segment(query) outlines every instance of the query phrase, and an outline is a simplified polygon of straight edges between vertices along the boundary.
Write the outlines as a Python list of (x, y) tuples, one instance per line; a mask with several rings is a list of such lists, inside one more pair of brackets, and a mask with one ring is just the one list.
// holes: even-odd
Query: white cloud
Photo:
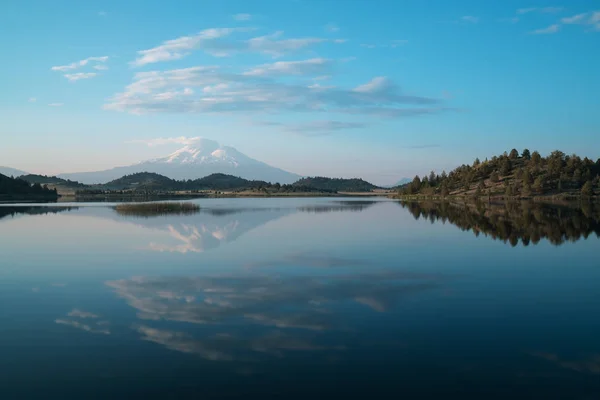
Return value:
[(463, 16), (461, 17), (461, 21), (465, 22), (474, 23), (478, 23), (480, 19), (479, 18), (479, 17), (467, 15), (468, 16)]
[(576, 24), (583, 23), (588, 15), (588, 13), (582, 13), (570, 17), (566, 17), (561, 19), (561, 22), (565, 24)]
[[(289, 112), (329, 112), (375, 114), (394, 116), (412, 115), (410, 109), (413, 105), (440, 104), (440, 99), (406, 94), (388, 78), (379, 77), (353, 89), (285, 82), (275, 79), (278, 76), (285, 76), (284, 71), (298, 73), (307, 71), (295, 64), (275, 64), (255, 68), (252, 75), (228, 72), (213, 66), (201, 66), (175, 70), (142, 72), (135, 74), (133, 82), (104, 105), (105, 109), (137, 114), (150, 113), (227, 113), (264, 112), (274, 113)], [(436, 109), (427, 109), (430, 114)]]
[(311, 37), (306, 38), (284, 39), (276, 39), (283, 35), (283, 31), (278, 31), (273, 34), (254, 38), (251, 39), (246, 42), (248, 51), (271, 55), (277, 57), (289, 52), (297, 50), (319, 43), (326, 41), (326, 39)]
[(564, 7), (531, 7), (527, 8), (523, 8), (517, 9), (516, 13), (520, 15), (536, 12), (550, 14), (558, 13), (562, 11)]
[(104, 63), (110, 58), (107, 56), (102, 56), (100, 57), (90, 57), (70, 64), (59, 66), (53, 66), (50, 70), (65, 72), (65, 71), (74, 70), (87, 65), (91, 62), (98, 63)]
[(99, 11), (98, 14), (98, 16), (104, 17), (108, 15), (109, 14), (105, 11)]
[(192, 50), (197, 49), (203, 49), (218, 55), (236, 49), (229, 43), (219, 40), (236, 32), (246, 31), (249, 29), (243, 28), (212, 28), (206, 29), (192, 36), (183, 36), (176, 39), (164, 41), (160, 46), (138, 51), (138, 58), (130, 64), (134, 66), (140, 66), (165, 61), (178, 60), (189, 55)]
[(69, 80), (69, 81), (74, 82), (83, 79), (89, 79), (94, 77), (97, 76), (97, 73), (89, 72), (91, 73), (85, 73), (81, 72), (79, 73), (70, 74), (66, 74), (63, 76)]
[(31, 97), (27, 100), (32, 103), (37, 101), (37, 98), (33, 97)]
[(587, 12), (560, 19), (563, 24), (575, 24), (592, 26), (594, 30), (600, 30), (600, 11), (591, 11)]
[(55, 107), (60, 107), (64, 105), (63, 103), (49, 103), (48, 106)]
[(252, 19), (252, 15), (247, 13), (241, 13), (233, 15), (233, 18), (237, 21), (248, 21)]
[(556, 33), (559, 31), (560, 31), (561, 26), (558, 24), (555, 24), (551, 25), (546, 28), (535, 30), (530, 33), (534, 34), (551, 34)]
[(110, 331), (107, 329), (100, 329), (92, 328), (91, 326), (76, 321), (61, 319), (56, 319), (54, 323), (70, 326), (74, 328), (80, 329), (91, 333), (109, 335)]
[(246, 52), (265, 54), (278, 57), (290, 52), (305, 48), (315, 44), (327, 41), (327, 39), (309, 37), (303, 38), (281, 39), (283, 32), (279, 31), (272, 34), (253, 38), (247, 40), (229, 41), (224, 39), (236, 32), (250, 32), (252, 28), (215, 28), (202, 31), (195, 35), (182, 37), (164, 42), (159, 46), (145, 50), (138, 51), (138, 58), (131, 63), (134, 67), (153, 63), (176, 60), (186, 57), (194, 50), (202, 50), (214, 56), (220, 57), (229, 56), (235, 53)]
[(97, 65), (93, 66), (93, 69), (98, 70), (107, 70), (109, 69), (108, 66), (104, 65)]
[(162, 145), (170, 144), (191, 145), (203, 139), (200, 137), (189, 137), (181, 136), (180, 137), (158, 138), (150, 139), (132, 140), (125, 143), (140, 143), (145, 144), (150, 147)]
[(70, 317), (83, 318), (99, 318), (99, 316), (93, 313), (84, 311), (77, 309), (73, 309), (72, 311), (68, 313), (69, 318)]
[(299, 61), (283, 61), (259, 66), (245, 72), (244, 75), (269, 77), (289, 75), (316, 75), (326, 73), (330, 71), (333, 63), (332, 60), (321, 58), (314, 58), (309, 60)]

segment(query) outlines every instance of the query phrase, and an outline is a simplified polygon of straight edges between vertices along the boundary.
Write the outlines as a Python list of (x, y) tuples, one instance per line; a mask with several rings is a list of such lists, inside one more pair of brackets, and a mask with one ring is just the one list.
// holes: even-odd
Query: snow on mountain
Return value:
[(10, 177), (18, 177), (23, 175), (27, 175), (30, 173), (16, 169), (13, 168), (0, 166), (0, 174)]
[(141, 162), (133, 165), (113, 168), (105, 171), (61, 174), (61, 178), (74, 180), (88, 184), (105, 183), (129, 174), (141, 172), (154, 172), (176, 180), (188, 179), (198, 179), (214, 173), (223, 173), (253, 180), (263, 180), (269, 182), (292, 183), (301, 178), (300, 176), (269, 165), (249, 157), (231, 147), (220, 145), (218, 142), (206, 139), (201, 139), (191, 145), (186, 146), (166, 156)]

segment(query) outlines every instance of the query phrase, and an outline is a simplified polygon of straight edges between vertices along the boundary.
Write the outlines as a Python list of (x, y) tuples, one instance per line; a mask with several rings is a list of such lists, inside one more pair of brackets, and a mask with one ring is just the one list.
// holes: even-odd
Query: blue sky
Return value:
[(547, 153), (556, 149), (598, 159), (600, 146), (600, 6), (591, 1), (571, 0), (559, 3), (508, 0), (500, 2), (468, 0), (444, 1), (289, 0), (267, 1), (80, 1), (10, 0), (0, 5), (0, 45), (2, 49), (0, 106), (0, 165), (47, 174), (96, 170), (123, 165), (170, 153), (180, 145), (147, 146), (139, 141), (165, 138), (202, 136), (229, 145), (257, 159), (302, 175), (359, 176), (383, 184), (432, 170), (450, 169), (464, 162), (524, 147)]

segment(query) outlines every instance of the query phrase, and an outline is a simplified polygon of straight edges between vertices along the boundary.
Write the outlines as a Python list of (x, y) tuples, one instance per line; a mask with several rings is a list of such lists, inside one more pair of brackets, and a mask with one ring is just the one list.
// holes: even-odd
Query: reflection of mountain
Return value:
[(7, 217), (13, 217), (17, 215), (37, 215), (54, 214), (77, 209), (77, 207), (62, 207), (28, 206), (0, 206), (0, 219)]
[[(223, 333), (198, 339), (187, 333), (152, 328), (146, 325), (138, 326), (137, 330), (142, 334), (142, 339), (161, 344), (172, 350), (197, 354), (210, 360), (231, 360), (240, 356), (248, 356), (247, 352), (276, 353), (286, 350), (311, 350), (342, 349), (344, 345), (326, 346), (319, 344), (320, 332), (333, 329), (348, 329), (345, 311), (352, 302), (356, 306), (384, 313), (404, 298), (440, 287), (447, 277), (432, 274), (392, 271), (357, 273), (349, 275), (288, 277), (284, 278), (259, 274), (245, 274), (203, 277), (141, 277), (112, 281), (105, 283), (136, 310), (138, 318), (146, 320), (146, 324), (156, 324), (162, 321), (216, 326)], [(257, 332), (257, 336), (249, 335), (250, 331)]]
[(233, 242), (244, 234), (271, 221), (293, 213), (292, 209), (273, 210), (269, 209), (257, 209), (250, 211), (223, 214), (204, 211), (193, 215), (182, 215), (159, 217), (151, 219), (142, 219), (131, 217), (118, 219), (122, 221), (128, 221), (142, 227), (161, 230), (167, 232), (170, 238), (149, 244), (149, 248), (156, 251), (185, 253), (192, 252), (201, 252), (216, 248), (225, 243)]
[(526, 247), (530, 243), (537, 244), (543, 237), (557, 246), (567, 241), (576, 241), (582, 237), (587, 238), (590, 233), (594, 233), (600, 238), (600, 207), (591, 203), (584, 203), (574, 206), (551, 204), (544, 204), (533, 202), (513, 202), (502, 204), (492, 204), (483, 202), (462, 204), (445, 202), (401, 202), (402, 207), (408, 209), (416, 219), (423, 218), (433, 221), (440, 220), (444, 222), (448, 221), (464, 230), (472, 230), (477, 236), (481, 233), (494, 239), (502, 240), (516, 246), (520, 240)]

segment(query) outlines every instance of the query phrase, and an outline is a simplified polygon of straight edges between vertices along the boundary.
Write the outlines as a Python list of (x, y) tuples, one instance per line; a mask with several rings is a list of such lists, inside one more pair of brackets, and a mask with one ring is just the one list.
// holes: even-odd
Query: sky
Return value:
[(600, 3), (589, 0), (554, 2), (531, 0), (480, 1), (476, 0), (272, 0), (87, 1), (5, 0), (0, 7), (0, 45), (3, 55), (0, 65), (0, 165), (46, 174), (101, 170), (170, 154), (191, 137), (205, 137), (233, 147), (251, 157), (297, 174), (364, 178), (379, 184), (391, 184), (402, 178), (443, 170), (515, 149), (535, 149), (544, 154), (556, 149), (598, 159), (600, 150)]

